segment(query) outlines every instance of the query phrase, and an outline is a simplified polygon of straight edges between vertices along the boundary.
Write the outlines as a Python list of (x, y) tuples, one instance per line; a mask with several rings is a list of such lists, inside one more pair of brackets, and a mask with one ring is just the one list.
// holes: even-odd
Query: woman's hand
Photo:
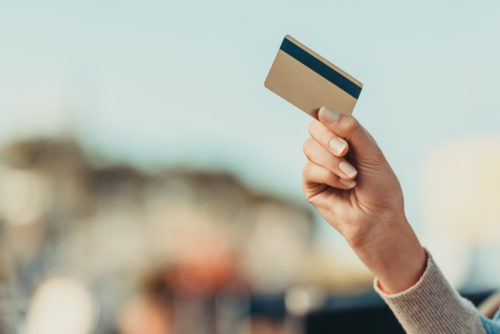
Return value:
[(380, 281), (386, 291), (392, 293), (402, 291), (409, 287), (418, 277), (425, 265), (426, 254), (405, 217), (403, 196), (400, 184), (376, 142), (364, 128), (353, 117), (338, 113), (323, 106), (318, 113), (319, 120), (313, 120), (309, 127), (311, 138), (307, 139), (304, 145), (304, 152), (309, 160), (303, 168), (303, 189), (306, 198), (335, 229), (341, 233), (358, 256)]

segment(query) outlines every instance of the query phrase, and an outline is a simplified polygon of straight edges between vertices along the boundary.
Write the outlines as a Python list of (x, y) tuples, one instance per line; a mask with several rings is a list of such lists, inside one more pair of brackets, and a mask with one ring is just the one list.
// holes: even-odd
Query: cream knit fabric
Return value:
[(424, 334), (474, 334), (478, 333), (485, 334), (486, 332), (479, 318), (479, 313), (471, 302), (462, 297), (458, 293), (447, 281), (429, 253), (426, 269), (421, 278), (415, 285), (400, 293), (389, 295), (380, 290), (377, 278), (374, 282), (374, 288), (389, 306), (407, 333)]

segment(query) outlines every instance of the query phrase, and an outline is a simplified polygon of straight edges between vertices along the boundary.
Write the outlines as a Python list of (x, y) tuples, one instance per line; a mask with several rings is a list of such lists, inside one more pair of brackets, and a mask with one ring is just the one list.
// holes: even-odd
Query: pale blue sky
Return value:
[(307, 136), (308, 116), (264, 88), (263, 83), (283, 36), (290, 34), (364, 83), (364, 89), (354, 113), (379, 142), (400, 179), (405, 192), (409, 219), (418, 225), (421, 164), (431, 148), (446, 138), (500, 131), (500, 102), (498, 98), (500, 70), (500, 46), (498, 42), (500, 7), (499, 1), (420, 1), (411, 3), (399, 1), (211, 1), (185, 2), (110, 1), (5, 1), (0, 4), (0, 138), (1, 142), (33, 133), (56, 133), (73, 131), (90, 147), (117, 159), (128, 160), (146, 166), (166, 164), (188, 164), (209, 168), (222, 167), (234, 172), (255, 186), (301, 199), (302, 144)]

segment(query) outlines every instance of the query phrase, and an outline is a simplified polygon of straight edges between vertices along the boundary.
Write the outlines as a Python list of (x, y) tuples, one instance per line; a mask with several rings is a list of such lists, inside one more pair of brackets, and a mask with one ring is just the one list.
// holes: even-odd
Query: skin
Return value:
[[(313, 120), (308, 127), (311, 137), (306, 140), (303, 149), (308, 160), (303, 169), (303, 189), (306, 199), (315, 207), (325, 220), (343, 236), (360, 259), (378, 279), (384, 290), (392, 294), (406, 290), (417, 280), (425, 267), (426, 254), (406, 217), (404, 210), (404, 200), (400, 183), (374, 139), (359, 123), (354, 117), (321, 108), (318, 113), (318, 120)], [(355, 169), (355, 175), (348, 175), (340, 169), (341, 162), (344, 167), (348, 164)], [(334, 138), (338, 144), (334, 150), (328, 143)]]

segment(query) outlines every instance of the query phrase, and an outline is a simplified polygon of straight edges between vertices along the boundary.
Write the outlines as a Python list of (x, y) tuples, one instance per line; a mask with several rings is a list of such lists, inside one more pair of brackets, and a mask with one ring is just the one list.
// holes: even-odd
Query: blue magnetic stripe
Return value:
[(280, 49), (306, 66), (323, 77), (337, 86), (356, 99), (358, 99), (362, 88), (350, 80), (303, 49), (289, 40), (284, 38), (282, 43)]

